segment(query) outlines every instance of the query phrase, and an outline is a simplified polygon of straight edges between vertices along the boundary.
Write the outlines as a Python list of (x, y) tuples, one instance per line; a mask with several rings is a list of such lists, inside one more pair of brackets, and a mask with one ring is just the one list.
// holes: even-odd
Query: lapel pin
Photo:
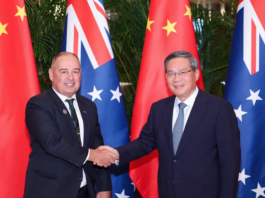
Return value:
[(86, 114), (88, 113), (86, 111), (82, 111)]
[(67, 112), (64, 108), (63, 110), (63, 113), (66, 114), (67, 114)]

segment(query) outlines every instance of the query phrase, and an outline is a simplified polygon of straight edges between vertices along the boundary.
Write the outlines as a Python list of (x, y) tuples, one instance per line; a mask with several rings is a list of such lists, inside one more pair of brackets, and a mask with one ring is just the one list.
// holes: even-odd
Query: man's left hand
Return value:
[(96, 197), (97, 198), (110, 198), (111, 194), (111, 191), (101, 191), (100, 193), (99, 191)]

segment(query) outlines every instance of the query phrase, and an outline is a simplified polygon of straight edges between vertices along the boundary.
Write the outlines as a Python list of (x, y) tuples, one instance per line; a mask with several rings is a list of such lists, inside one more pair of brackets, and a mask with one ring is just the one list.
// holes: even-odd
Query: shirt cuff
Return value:
[(119, 160), (115, 160), (115, 165), (119, 166), (117, 165), (119, 165)]
[(86, 158), (83, 164), (84, 165), (87, 161), (89, 159), (90, 153), (90, 149), (88, 149), (88, 153)]

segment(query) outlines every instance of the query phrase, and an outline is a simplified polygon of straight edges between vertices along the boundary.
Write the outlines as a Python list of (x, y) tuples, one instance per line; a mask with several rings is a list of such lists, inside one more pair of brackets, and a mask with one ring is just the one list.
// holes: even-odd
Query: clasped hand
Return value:
[(119, 159), (119, 154), (117, 150), (112, 148), (108, 146), (101, 146), (96, 149), (90, 149), (90, 153), (89, 158), (88, 160), (93, 162), (94, 166), (95, 165), (106, 167), (110, 166), (110, 165), (115, 163), (116, 162), (114, 161)]

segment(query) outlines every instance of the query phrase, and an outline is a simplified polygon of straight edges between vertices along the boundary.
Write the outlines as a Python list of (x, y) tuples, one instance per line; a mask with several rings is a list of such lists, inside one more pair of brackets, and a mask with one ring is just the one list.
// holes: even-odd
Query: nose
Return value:
[(176, 73), (173, 79), (174, 81), (178, 81), (182, 79), (181, 78), (179, 74), (177, 73)]
[(71, 80), (73, 80), (73, 74), (70, 72), (69, 71), (68, 78)]

